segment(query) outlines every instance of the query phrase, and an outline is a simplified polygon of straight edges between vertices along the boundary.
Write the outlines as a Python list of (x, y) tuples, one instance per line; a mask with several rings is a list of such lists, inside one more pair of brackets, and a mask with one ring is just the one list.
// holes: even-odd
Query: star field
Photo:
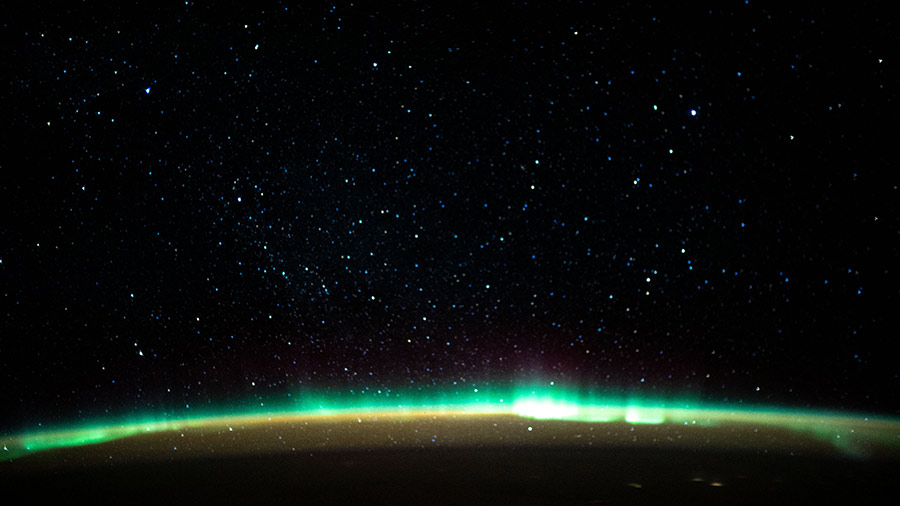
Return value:
[(658, 6), (520, 3), (453, 8), (413, 2), (395, 10), (348, 4), (212, 7), (188, 2), (175, 6), (119, 6), (111, 10), (34, 8), (3, 20), (0, 154), (0, 382), (0, 431), (111, 415), (183, 413), (228, 402), (260, 408), (309, 389), (383, 399), (395, 388), (468, 392), (536, 381), (635, 395), (688, 395), (716, 403), (788, 405), (898, 413), (899, 371), (892, 356), (897, 301), (897, 175), (893, 148), (896, 112), (896, 28), (886, 14), (866, 4), (848, 12), (761, 7), (746, 1), (710, 9)]

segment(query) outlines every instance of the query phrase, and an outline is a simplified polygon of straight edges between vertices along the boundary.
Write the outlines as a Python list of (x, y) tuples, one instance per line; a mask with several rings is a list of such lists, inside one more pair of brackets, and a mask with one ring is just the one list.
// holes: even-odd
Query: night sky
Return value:
[(769, 8), (742, 2), (714, 3), (714, 8), (538, 2), (465, 6), (411, 2), (393, 10), (362, 4), (206, 6), (192, 2), (64, 11), (33, 6), (31, 12), (6, 12), (0, 28), (0, 382), (0, 431), (117, 416), (180, 414), (227, 405), (256, 406), (308, 390), (344, 395), (386, 395), (394, 389), (452, 392), (537, 381), (638, 396), (680, 395), (735, 405), (763, 404), (900, 414), (900, 369), (896, 357), (898, 282), (897, 66), (891, 55), (900, 44), (897, 26), (881, 9), (860, 2), (845, 10)]

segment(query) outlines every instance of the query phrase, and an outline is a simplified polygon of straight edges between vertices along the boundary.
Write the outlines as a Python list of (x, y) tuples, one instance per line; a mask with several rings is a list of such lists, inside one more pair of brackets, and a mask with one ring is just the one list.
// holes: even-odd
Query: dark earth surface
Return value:
[(434, 450), (360, 451), (160, 461), (107, 465), (71, 466), (40, 471), (34, 469), (0, 473), (0, 485), (4, 491), (21, 491), (27, 503), (60, 497), (72, 503), (167, 504), (537, 504), (855, 504), (864, 497), (867, 503), (891, 504), (896, 490), (897, 460), (863, 461), (837, 457), (798, 457), (727, 451), (704, 451), (619, 448), (600, 449), (542, 448), (447, 448)]

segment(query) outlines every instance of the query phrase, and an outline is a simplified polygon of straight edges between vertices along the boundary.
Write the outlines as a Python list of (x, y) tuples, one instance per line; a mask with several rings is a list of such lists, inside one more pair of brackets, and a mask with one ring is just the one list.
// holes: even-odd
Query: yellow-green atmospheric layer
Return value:
[(682, 401), (598, 396), (552, 387), (514, 389), (505, 392), (474, 389), (468, 392), (444, 391), (430, 396), (421, 392), (366, 391), (348, 395), (325, 395), (305, 394), (293, 396), (290, 404), (267, 410), (247, 410), (158, 419), (131, 420), (118, 423), (100, 423), (0, 437), (3, 445), (0, 460), (10, 460), (45, 450), (101, 443), (143, 434), (164, 433), (211, 426), (236, 426), (309, 420), (321, 422), (348, 418), (406, 419), (426, 415), (431, 418), (452, 417), (516, 416), (528, 420), (580, 422), (584, 424), (625, 423), (635, 425), (652, 425), (703, 427), (720, 427), (733, 424), (784, 430), (826, 441), (842, 452), (856, 456), (859, 446), (874, 445), (900, 454), (900, 420), (894, 418), (776, 407), (739, 407)]

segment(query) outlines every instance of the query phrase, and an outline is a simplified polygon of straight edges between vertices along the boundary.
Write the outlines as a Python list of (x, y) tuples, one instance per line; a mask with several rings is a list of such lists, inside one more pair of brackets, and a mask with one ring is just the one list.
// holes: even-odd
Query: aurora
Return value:
[[(510, 440), (523, 445), (545, 443), (535, 425), (554, 424), (560, 438), (571, 436), (569, 444), (584, 444), (581, 434), (604, 426), (610, 428), (658, 426), (669, 439), (722, 438), (720, 429), (726, 429), (736, 435), (762, 433), (771, 440), (778, 439), (778, 446), (804, 445), (811, 441), (849, 456), (864, 458), (873, 453), (900, 451), (900, 420), (880, 416), (772, 406), (738, 406), (671, 399), (601, 396), (564, 388), (541, 386), (508, 390), (474, 389), (470, 392), (442, 391), (429, 395), (418, 391), (384, 391), (382, 395), (335, 395), (307, 393), (294, 396), (292, 403), (263, 410), (242, 410), (226, 409), (190, 416), (186, 415), (75, 424), (2, 436), (3, 460), (12, 460), (57, 449), (98, 445), (124, 439), (135, 440), (152, 435), (164, 437), (153, 441), (168, 441), (156, 450), (177, 453), (179, 444), (167, 445), (171, 437), (184, 438), (189, 434), (273, 431), (280, 434), (298, 425), (345, 430), (347, 424), (355, 425), (352, 436), (335, 442), (328, 436), (319, 437), (312, 432), (300, 437), (291, 447), (293, 451), (304, 450), (371, 446), (374, 442), (358, 427), (379, 425), (396, 446), (424, 446), (423, 440), (415, 436), (422, 424), (440, 426), (431, 429), (433, 442), (453, 440), (469, 445), (509, 444)], [(466, 424), (465, 435), (457, 434), (459, 424)]]

